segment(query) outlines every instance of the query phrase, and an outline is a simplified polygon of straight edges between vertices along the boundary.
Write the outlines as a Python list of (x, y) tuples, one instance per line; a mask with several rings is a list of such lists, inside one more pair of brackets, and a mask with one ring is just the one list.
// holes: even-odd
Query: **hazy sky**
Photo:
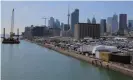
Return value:
[(128, 2), (120, 1), (122, 2), (117, 1), (119, 2), (114, 1), (110, 2), (109, 1), (103, 2), (94, 1), (96, 2), (89, 1), (85, 2), (86, 1), (74, 1), (68, 2), (62, 1), (64, 2), (58, 1), (54, 1), (49, 2), (43, 1), (10, 1), (12, 2), (7, 1), (5, 2), (1, 2), (2, 6), (1, 7), (1, 19), (2, 19), (1, 23), (2, 28), (5, 27), (6, 29), (6, 33), (10, 32), (11, 20), (11, 13), (13, 8), (15, 8), (15, 32), (17, 31), (16, 29), (19, 28), (21, 33), (23, 31), (25, 26), (36, 25), (44, 25), (44, 20), (40, 19), (45, 16), (46, 17), (51, 17), (51, 16), (55, 18), (56, 19), (60, 19), (58, 20), (64, 23), (67, 23), (67, 19), (68, 3), (70, 6), (70, 12), (73, 12), (75, 8), (78, 8), (79, 10), (79, 21), (82, 22), (87, 22), (87, 18), (89, 18), (91, 21), (93, 16), (95, 16), (96, 19), (99, 24), (100, 19), (109, 17), (113, 15), (114, 13), (118, 14), (122, 13), (126, 13), (128, 15), (128, 19), (133, 19), (133, 1)]

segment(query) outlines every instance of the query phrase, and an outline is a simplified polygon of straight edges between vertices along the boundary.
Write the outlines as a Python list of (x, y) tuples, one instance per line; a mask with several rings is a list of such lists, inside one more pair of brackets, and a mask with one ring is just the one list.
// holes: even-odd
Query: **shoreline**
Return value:
[(52, 46), (47, 46), (43, 44), (40, 44), (36, 42), (28, 40), (28, 41), (36, 44), (43, 47), (47, 48), (51, 50), (53, 50), (60, 53), (61, 54), (75, 58), (79, 60), (82, 60), (88, 62), (88, 63), (93, 65), (96, 66), (105, 68), (111, 70), (117, 71), (124, 74), (128, 76), (131, 76), (133, 79), (133, 70), (123, 67), (119, 65), (115, 64), (111, 62), (108, 63), (97, 59), (93, 58), (92, 57), (79, 54), (76, 53), (71, 51), (65, 50), (61, 50), (63, 49)]

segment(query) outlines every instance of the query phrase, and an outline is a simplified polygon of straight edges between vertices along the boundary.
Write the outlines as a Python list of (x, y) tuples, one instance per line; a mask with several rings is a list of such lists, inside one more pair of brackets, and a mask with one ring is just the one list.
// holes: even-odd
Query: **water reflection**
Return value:
[(9, 51), (8, 50), (9, 56), (9, 61), (11, 65), (13, 54), (13, 44), (10, 44), (8, 49)]
[(133, 80), (132, 78), (125, 75), (122, 76), (122, 73), (111, 70), (102, 68), (100, 67), (97, 68), (97, 69), (99, 73), (101, 80), (106, 80), (104, 79), (111, 80)]
[(84, 61), (80, 61), (80, 65), (83, 67), (88, 67), (88, 64), (90, 64)]
[(4, 54), (5, 51), (4, 46), (6, 45), (1, 44), (1, 50)]

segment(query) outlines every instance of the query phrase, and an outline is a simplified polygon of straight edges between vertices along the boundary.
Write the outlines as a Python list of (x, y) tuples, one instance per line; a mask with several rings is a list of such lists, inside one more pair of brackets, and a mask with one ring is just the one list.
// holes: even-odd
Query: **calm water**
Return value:
[(41, 47), (35, 44), (30, 43), (25, 41), (21, 41), (21, 43), (19, 44), (14, 45), (4, 44), (1, 45), (2, 50), (1, 57), (1, 72), (2, 80), (133, 80), (133, 78), (126, 76), (122, 74), (121, 73), (106, 69), (93, 66), (92, 65), (82, 61), (77, 60), (73, 58), (60, 54), (57, 52)]

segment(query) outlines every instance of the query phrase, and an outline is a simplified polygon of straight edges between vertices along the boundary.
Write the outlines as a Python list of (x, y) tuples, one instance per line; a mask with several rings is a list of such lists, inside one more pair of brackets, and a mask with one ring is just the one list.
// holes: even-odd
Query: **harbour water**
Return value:
[(29, 42), (25, 41), (21, 41), (21, 43), (19, 44), (2, 44), (1, 47), (2, 52), (1, 53), (1, 79), (4, 80), (133, 80), (133, 78), (122, 74), (122, 73), (117, 72), (99, 67), (94, 66), (86, 62), (82, 61), (60, 54), (59, 53), (45, 48)]

